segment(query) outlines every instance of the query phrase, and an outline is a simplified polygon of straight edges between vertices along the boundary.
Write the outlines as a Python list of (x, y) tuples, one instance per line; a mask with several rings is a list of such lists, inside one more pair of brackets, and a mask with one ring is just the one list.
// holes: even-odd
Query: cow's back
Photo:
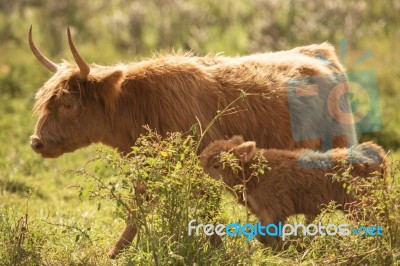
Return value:
[[(260, 147), (267, 148), (289, 149), (304, 148), (320, 149), (322, 145), (321, 140), (327, 141), (325, 148), (350, 146), (356, 143), (354, 124), (346, 124), (336, 120), (338, 116), (352, 117), (351, 113), (341, 113), (339, 108), (351, 110), (346, 99), (339, 103), (346, 106), (333, 106), (340, 111), (334, 115), (327, 105), (340, 104), (329, 102), (329, 93), (340, 84), (346, 81), (342, 72), (343, 68), (339, 64), (331, 46), (323, 44), (318, 52), (318, 45), (280, 52), (261, 54), (238, 58), (227, 62), (216, 64), (211, 70), (212, 75), (221, 85), (224, 97), (219, 100), (220, 106), (226, 106), (237, 98), (243, 92), (250, 93), (246, 98), (237, 102), (234, 114), (223, 116), (216, 125), (218, 129), (210, 134), (212, 139), (224, 138), (239, 134), (250, 140), (255, 140)], [(292, 83), (304, 81), (312, 76), (320, 88), (297, 88)], [(293, 94), (293, 90), (299, 90), (304, 94), (298, 93)], [(313, 56), (313, 50), (315, 55), (320, 57)]]
[[(229, 109), (213, 123), (202, 140), (201, 150), (213, 140), (229, 138), (235, 135), (241, 135), (248, 140), (255, 140), (260, 148), (294, 149), (299, 148), (326, 149), (353, 145), (356, 141), (353, 123), (342, 123), (335, 120), (342, 115), (353, 118), (351, 113), (342, 112), (343, 106), (338, 109), (338, 103), (328, 103), (327, 94), (339, 84), (346, 84), (343, 68), (338, 61), (333, 48), (328, 44), (301, 47), (283, 52), (257, 54), (234, 58), (219, 56), (208, 57), (172, 56), (158, 58), (132, 66), (125, 76), (119, 104), (121, 118), (128, 112), (134, 115), (131, 121), (120, 120), (121, 127), (138, 128), (147, 123), (161, 134), (177, 131), (187, 132), (193, 125), (200, 122), (203, 131), (218, 113), (234, 102)], [(306, 82), (311, 79), (317, 79), (317, 90), (304, 87), (297, 91), (296, 83)], [(343, 97), (341, 104), (350, 111), (348, 101)], [(140, 132), (132, 130), (132, 140), (136, 139)], [(237, 100), (240, 96), (247, 93), (247, 97)], [(333, 111), (327, 107), (335, 107)]]

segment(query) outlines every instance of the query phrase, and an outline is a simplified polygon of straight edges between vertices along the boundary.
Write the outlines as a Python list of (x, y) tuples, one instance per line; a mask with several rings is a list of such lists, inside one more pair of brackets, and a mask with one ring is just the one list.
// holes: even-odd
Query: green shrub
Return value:
[[(197, 143), (191, 136), (185, 136), (179, 133), (172, 133), (164, 138), (149, 129), (148, 134), (139, 137), (131, 153), (126, 157), (121, 157), (117, 154), (107, 151), (99, 150), (94, 161), (89, 162), (82, 174), (94, 183), (92, 187), (82, 188), (81, 193), (89, 193), (89, 197), (104, 199), (110, 199), (116, 203), (116, 213), (139, 228), (137, 242), (127, 255), (134, 263), (177, 264), (191, 264), (195, 262), (207, 262), (210, 250), (209, 242), (204, 235), (194, 236), (188, 236), (187, 226), (191, 219), (196, 219), (198, 223), (211, 223), (215, 212), (219, 207), (221, 188), (218, 182), (208, 178), (204, 178), (204, 174), (198, 162), (198, 158), (195, 151)], [(98, 161), (105, 162), (106, 168), (95, 167), (93, 172), (88, 169)], [(100, 178), (99, 174), (105, 174), (108, 170), (112, 175)]]
[[(297, 251), (293, 255), (300, 257), (302, 262), (312, 262), (317, 264), (330, 265), (398, 265), (400, 261), (400, 181), (399, 177), (400, 171), (400, 161), (395, 161), (388, 164), (388, 174), (381, 179), (378, 172), (376, 177), (366, 178), (357, 177), (353, 179), (347, 187), (348, 192), (358, 196), (359, 204), (357, 209), (346, 215), (337, 215), (335, 204), (331, 204), (324, 209), (314, 223), (322, 222), (323, 224), (336, 223), (336, 224), (343, 223), (348, 224), (350, 229), (362, 226), (379, 226), (383, 228), (383, 236), (367, 236), (363, 230), (361, 235), (353, 234), (345, 236), (304, 236), (296, 241), (291, 240), (295, 244), (292, 248)], [(339, 175), (333, 178), (340, 180), (349, 180), (348, 174), (352, 166), (349, 166), (348, 171), (344, 171)]]

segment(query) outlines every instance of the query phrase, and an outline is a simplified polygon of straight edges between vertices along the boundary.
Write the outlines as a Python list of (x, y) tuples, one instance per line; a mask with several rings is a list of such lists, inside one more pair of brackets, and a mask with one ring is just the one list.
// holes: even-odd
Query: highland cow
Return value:
[[(320, 213), (321, 207), (335, 201), (340, 210), (347, 211), (356, 204), (356, 198), (343, 187), (343, 180), (332, 180), (333, 175), (339, 175), (343, 169), (342, 161), (353, 162), (350, 174), (354, 177), (375, 177), (384, 175), (385, 155), (381, 147), (371, 142), (367, 142), (348, 148), (337, 148), (325, 153), (316, 151), (302, 149), (294, 151), (272, 149), (256, 150), (256, 142), (250, 141), (244, 142), (243, 138), (238, 135), (229, 140), (218, 140), (208, 145), (200, 155), (201, 165), (212, 178), (221, 179), (237, 197), (239, 203), (247, 206), (252, 213), (256, 215), (263, 224), (276, 224), (280, 222), (284, 223), (290, 215), (303, 214), (313, 217)], [(258, 176), (252, 175), (255, 169), (250, 166), (255, 163), (255, 158), (257, 151), (265, 159), (270, 170)], [(242, 166), (242, 172), (225, 165), (221, 158), (223, 152), (232, 153), (238, 160)], [(280, 238), (257, 235), (258, 240), (265, 244), (274, 246), (280, 242)], [(307, 165), (311, 165), (315, 168), (304, 168), (299, 165), (300, 161)], [(240, 191), (234, 190), (237, 185), (244, 185)]]
[[(327, 77), (323, 85), (331, 88), (341, 86), (346, 88), (346, 81), (338, 78), (344, 70), (330, 44), (311, 45), (281, 52), (257, 54), (240, 57), (211, 56), (199, 57), (182, 53), (158, 56), (141, 62), (129, 64), (120, 64), (113, 67), (105, 67), (97, 65), (88, 65), (78, 52), (72, 40), (69, 29), (67, 31), (69, 45), (76, 63), (64, 62), (58, 65), (46, 58), (36, 47), (32, 41), (32, 27), (29, 32), (29, 45), (36, 58), (54, 74), (37, 93), (34, 110), (39, 115), (31, 141), (32, 150), (44, 157), (53, 158), (89, 145), (93, 143), (102, 143), (117, 149), (123, 155), (129, 153), (138, 136), (145, 131), (142, 125), (147, 125), (162, 135), (171, 132), (181, 131), (186, 132), (196, 123), (205, 128), (219, 112), (235, 101), (228, 109), (230, 114), (222, 115), (205, 133), (201, 146), (202, 149), (211, 141), (241, 133), (245, 138), (256, 140), (261, 147), (285, 149), (308, 148), (317, 149), (321, 148), (321, 140), (313, 134), (322, 128), (327, 132), (335, 132), (332, 142), (333, 147), (344, 147), (356, 141), (353, 124), (349, 123), (341, 125), (324, 122), (336, 120), (342, 116), (352, 119), (352, 113), (344, 113), (337, 103), (331, 103), (310, 101), (301, 96), (295, 102), (295, 109), (306, 119), (299, 121), (306, 130), (300, 142), (291, 136), (291, 114), (289, 114), (286, 84), (292, 78), (315, 76)], [(128, 225), (112, 253), (113, 257), (132, 240), (136, 233), (136, 228), (132, 225)], [(334, 110), (326, 111), (326, 103), (338, 107)], [(345, 105), (349, 106), (348, 97), (340, 97), (344, 100)], [(243, 94), (248, 95), (237, 100)]]

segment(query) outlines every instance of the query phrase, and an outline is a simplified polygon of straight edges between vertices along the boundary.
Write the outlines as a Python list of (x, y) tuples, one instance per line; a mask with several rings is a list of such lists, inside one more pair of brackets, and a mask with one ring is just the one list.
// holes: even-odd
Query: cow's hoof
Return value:
[(215, 247), (221, 246), (223, 243), (221, 236), (216, 234), (212, 234), (214, 235), (211, 235), (209, 240), (211, 245)]
[(114, 248), (108, 255), (110, 259), (116, 259), (119, 254), (119, 253), (117, 250), (116, 252)]

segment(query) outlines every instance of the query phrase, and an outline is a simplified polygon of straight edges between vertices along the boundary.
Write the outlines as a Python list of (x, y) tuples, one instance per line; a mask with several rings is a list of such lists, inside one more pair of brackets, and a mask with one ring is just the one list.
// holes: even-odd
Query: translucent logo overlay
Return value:
[[(316, 57), (322, 62), (332, 69), (332, 74), (326, 75), (308, 76), (289, 79), (286, 84), (288, 99), (292, 136), (297, 141), (321, 139), (322, 152), (329, 152), (333, 146), (333, 138), (340, 136), (345, 137), (347, 141), (347, 147), (349, 148), (357, 144), (357, 134), (361, 133), (374, 132), (379, 131), (382, 127), (379, 103), (377, 77), (375, 71), (371, 69), (343, 72), (339, 72), (332, 62), (321, 54)], [(332, 162), (330, 157), (330, 161), (325, 164), (315, 163), (300, 159), (299, 167), (312, 168), (331, 167)], [(368, 49), (351, 67), (356, 66), (372, 54)], [(345, 56), (347, 43), (343, 40), (340, 44), (341, 50), (341, 57), (343, 62)]]

